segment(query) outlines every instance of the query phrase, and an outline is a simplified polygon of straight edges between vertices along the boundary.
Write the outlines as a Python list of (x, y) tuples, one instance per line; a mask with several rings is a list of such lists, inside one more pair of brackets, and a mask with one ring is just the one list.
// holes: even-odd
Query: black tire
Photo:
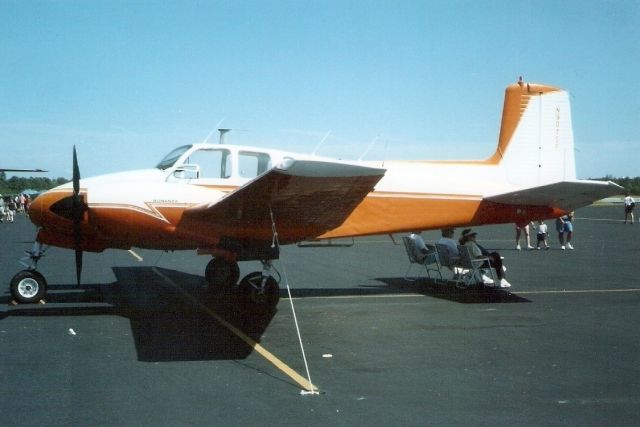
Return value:
[(33, 270), (22, 270), (13, 277), (10, 284), (10, 290), (14, 299), (20, 303), (36, 303), (42, 299), (43, 299), (46, 294), (47, 283), (43, 275), (37, 271)]
[(205, 271), (205, 279), (210, 289), (217, 292), (229, 292), (237, 283), (239, 278), (240, 272), (238, 264), (235, 262), (230, 262), (220, 258), (213, 258), (207, 265)]
[(262, 310), (271, 310), (278, 304), (280, 296), (280, 290), (277, 282), (272, 276), (268, 276), (264, 285), (264, 289), (262, 289), (261, 283), (263, 279), (262, 272), (253, 272), (243, 278), (239, 285), (240, 296), (245, 304), (255, 309)]

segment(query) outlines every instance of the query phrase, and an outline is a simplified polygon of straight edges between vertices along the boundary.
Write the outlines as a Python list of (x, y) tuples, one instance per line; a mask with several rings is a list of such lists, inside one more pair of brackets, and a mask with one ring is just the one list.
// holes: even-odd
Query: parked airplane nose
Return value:
[(69, 220), (73, 220), (73, 194), (68, 196), (60, 199), (52, 204), (49, 209), (50, 211), (59, 216)]
[(28, 209), (28, 214), (30, 219), (34, 224), (38, 226), (42, 226), (43, 212), (46, 212), (48, 210), (45, 204), (45, 200), (48, 199), (48, 192), (43, 192), (34, 199), (31, 202)]
[(34, 224), (41, 227), (51, 226), (54, 222), (58, 223), (61, 219), (73, 221), (73, 193), (71, 188), (67, 191), (56, 189), (42, 193), (31, 202), (29, 209), (29, 217)]

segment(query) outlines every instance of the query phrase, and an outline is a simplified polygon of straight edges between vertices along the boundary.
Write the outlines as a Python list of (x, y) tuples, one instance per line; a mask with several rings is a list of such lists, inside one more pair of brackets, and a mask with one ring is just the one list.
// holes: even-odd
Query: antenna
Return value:
[(321, 147), (324, 142), (329, 136), (331, 133), (331, 131), (328, 131), (319, 143), (311, 154), (315, 156), (317, 151)]
[(225, 134), (231, 131), (233, 129), (224, 128), (220, 128), (218, 129), (219, 133), (219, 144), (221, 145), (225, 143)]
[(380, 136), (378, 135), (373, 138), (373, 139), (367, 147), (365, 151), (363, 153), (358, 159), (359, 161), (363, 159), (364, 157), (369, 151), (379, 138)]
[(204, 144), (208, 143), (215, 130), (220, 130), (219, 128), (225, 119), (223, 117), (218, 123), (209, 133), (202, 143)]

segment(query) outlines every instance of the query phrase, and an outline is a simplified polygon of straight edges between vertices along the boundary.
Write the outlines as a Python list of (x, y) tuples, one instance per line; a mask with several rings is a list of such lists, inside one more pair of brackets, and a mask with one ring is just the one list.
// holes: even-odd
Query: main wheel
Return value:
[(215, 291), (229, 291), (237, 284), (240, 273), (238, 264), (235, 262), (230, 262), (220, 258), (213, 258), (207, 265), (205, 271), (205, 279), (210, 288)]
[(263, 277), (262, 272), (253, 272), (243, 278), (239, 285), (240, 293), (245, 303), (258, 309), (273, 309), (277, 304), (280, 297), (280, 291), (277, 281), (271, 276), (266, 277), (263, 284)]
[(15, 300), (21, 303), (35, 303), (41, 300), (45, 296), (47, 283), (43, 275), (35, 270), (22, 270), (13, 277), (10, 284), (10, 290), (12, 295)]

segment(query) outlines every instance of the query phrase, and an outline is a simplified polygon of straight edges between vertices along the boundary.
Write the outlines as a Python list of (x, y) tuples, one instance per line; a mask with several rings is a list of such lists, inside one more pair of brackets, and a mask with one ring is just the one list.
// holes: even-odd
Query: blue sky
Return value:
[(76, 144), (82, 176), (153, 166), (174, 146), (201, 141), (218, 125), (235, 129), (229, 136), (229, 142), (308, 152), (313, 151), (326, 133), (331, 132), (317, 154), (346, 158), (359, 158), (373, 139), (379, 137), (365, 158), (483, 159), (493, 152), (497, 139), (505, 87), (522, 75), (526, 81), (551, 84), (571, 91), (578, 177), (640, 176), (640, 98), (636, 93), (640, 59), (640, 1), (628, 1), (166, 1), (0, 1), (0, 125), (1, 167), (44, 167), (50, 177), (71, 177), (71, 147)]

